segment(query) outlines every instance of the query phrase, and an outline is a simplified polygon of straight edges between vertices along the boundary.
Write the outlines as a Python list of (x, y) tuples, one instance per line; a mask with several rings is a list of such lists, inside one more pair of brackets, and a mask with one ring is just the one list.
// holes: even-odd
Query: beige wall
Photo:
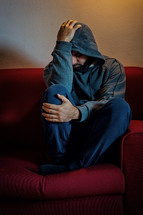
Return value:
[(103, 54), (117, 58), (126, 66), (143, 66), (143, 0), (68, 0), (0, 0), (0, 68), (32, 67), (45, 67), (47, 63), (51, 60), (51, 53), (55, 44), (57, 32), (61, 23), (69, 19), (75, 19), (90, 26), (95, 36), (100, 51)]

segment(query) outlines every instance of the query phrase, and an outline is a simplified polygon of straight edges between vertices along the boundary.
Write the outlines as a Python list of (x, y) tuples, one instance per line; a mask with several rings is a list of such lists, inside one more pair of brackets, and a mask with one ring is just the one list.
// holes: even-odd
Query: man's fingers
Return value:
[(67, 28), (69, 26), (73, 27), (77, 22), (76, 20), (68, 20), (66, 24)]
[(82, 27), (82, 25), (80, 24), (76, 25), (74, 27), (75, 31), (76, 30)]
[(83, 26), (80, 24), (75, 24), (78, 22), (75, 20), (69, 20), (67, 24), (66, 23), (67, 28), (69, 26), (75, 30), (75, 31)]
[(74, 27), (77, 22), (75, 19), (74, 21), (72, 20), (70, 24), (70, 27)]
[(68, 100), (65, 96), (58, 94), (57, 93), (57, 97), (63, 102), (67, 102)]
[(45, 120), (53, 122), (59, 122), (59, 117), (55, 115), (44, 113), (42, 113), (42, 115), (45, 119)]
[(58, 119), (58, 116), (54, 114), (44, 113), (42, 113), (42, 117), (43, 116), (48, 119)]
[(56, 105), (47, 103), (43, 103), (43, 107), (48, 108), (46, 109), (50, 109), (57, 110), (59, 105)]
[(50, 114), (46, 113), (42, 113), (42, 115), (45, 119), (46, 120), (52, 122), (63, 122), (63, 120), (58, 116), (60, 115)]
[[(76, 20), (68, 20), (68, 21), (63, 23), (62, 26), (70, 27), (68, 26), (73, 27), (74, 27), (77, 22)], [(80, 26), (81, 26), (81, 25), (80, 24)], [(79, 27), (78, 26), (78, 28), (79, 28)]]
[(67, 22), (63, 22), (62, 26), (61, 24), (62, 27), (69, 26), (71, 21), (73, 20), (68, 20)]
[(64, 27), (66, 24), (66, 22), (62, 22), (64, 23), (60, 26)]
[(52, 114), (56, 114), (58, 112), (55, 110), (51, 109), (44, 106), (42, 106), (42, 109), (47, 113)]

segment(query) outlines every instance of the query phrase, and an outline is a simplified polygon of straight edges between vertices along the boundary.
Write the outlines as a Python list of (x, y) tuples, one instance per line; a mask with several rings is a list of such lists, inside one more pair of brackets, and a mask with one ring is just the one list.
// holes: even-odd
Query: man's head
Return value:
[(76, 25), (81, 26), (81, 27), (76, 30), (74, 35), (71, 41), (70, 41), (72, 45), (72, 61), (73, 67), (77, 67), (85, 65), (86, 61), (89, 66), (91, 62), (92, 61), (96, 59), (100, 64), (103, 64), (105, 61), (103, 56), (98, 50), (98, 49), (94, 36), (92, 32), (88, 26), (82, 23), (76, 23)]
[(72, 51), (72, 62), (73, 68), (76, 68), (74, 69), (79, 68), (85, 65), (86, 61), (87, 63), (88, 56), (87, 56), (75, 51)]

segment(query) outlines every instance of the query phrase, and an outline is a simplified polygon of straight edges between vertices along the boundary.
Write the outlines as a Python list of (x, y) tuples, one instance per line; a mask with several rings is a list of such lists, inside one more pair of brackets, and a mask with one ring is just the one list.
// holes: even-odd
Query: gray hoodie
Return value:
[[(99, 51), (94, 37), (90, 28), (86, 25), (79, 23), (83, 26), (77, 30), (71, 42), (57, 41), (53, 53), (52, 51), (53, 60), (45, 67), (43, 76), (46, 86), (48, 87), (53, 84), (61, 84), (66, 87), (71, 94), (77, 107), (81, 113), (81, 121), (88, 119), (90, 115), (93, 110), (98, 110), (104, 106), (107, 102), (116, 97), (119, 97), (124, 99), (125, 95), (126, 79), (123, 65), (119, 61), (114, 58), (107, 57), (102, 55)], [(92, 58), (92, 63), (88, 65), (81, 67), (81, 69), (74, 69), (72, 65), (72, 56), (71, 51), (76, 51), (80, 53), (88, 56)]]

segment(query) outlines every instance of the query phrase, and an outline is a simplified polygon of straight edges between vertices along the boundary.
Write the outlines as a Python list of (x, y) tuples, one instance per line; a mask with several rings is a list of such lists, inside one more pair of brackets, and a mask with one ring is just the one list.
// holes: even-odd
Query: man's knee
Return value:
[(51, 85), (50, 87), (46, 89), (42, 97), (42, 102), (44, 102), (52, 104), (60, 105), (62, 102), (57, 96), (57, 94), (60, 94), (66, 96), (68, 92), (67, 91), (67, 90), (63, 85), (59, 84), (54, 84), (56, 85)]
[(126, 123), (130, 122), (131, 118), (131, 110), (129, 105), (124, 99), (120, 98), (115, 98), (113, 99), (107, 103), (108, 109), (108, 111), (111, 116), (112, 117), (119, 121), (126, 122), (128, 122)]
[(109, 108), (110, 108), (112, 112), (119, 113), (124, 114), (122, 113), (126, 113), (130, 114), (131, 112), (130, 106), (129, 105), (124, 99), (120, 98), (115, 98), (113, 99), (106, 104), (109, 104)]

